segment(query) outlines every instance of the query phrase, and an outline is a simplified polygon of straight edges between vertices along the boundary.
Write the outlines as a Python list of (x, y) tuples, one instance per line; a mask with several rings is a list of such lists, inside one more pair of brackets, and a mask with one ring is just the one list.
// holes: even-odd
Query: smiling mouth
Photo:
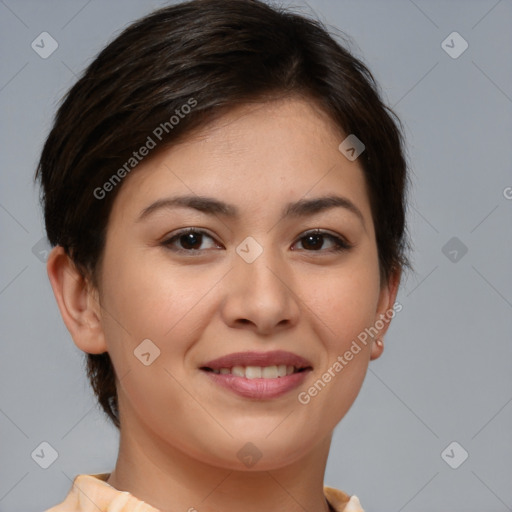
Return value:
[(211, 372), (215, 374), (230, 375), (230, 374), (239, 377), (243, 377), (247, 379), (271, 379), (282, 378), (296, 373), (300, 373), (313, 368), (309, 367), (298, 367), (291, 365), (274, 365), (265, 367), (257, 366), (234, 366), (230, 368), (224, 368), (214, 369), (207, 367), (201, 367), (200, 369), (207, 372)]
[(209, 383), (224, 389), (243, 398), (253, 400), (270, 400), (285, 396), (304, 383), (313, 369), (311, 362), (299, 355), (287, 351), (277, 350), (268, 352), (248, 351), (228, 354), (213, 360), (203, 362), (199, 367), (200, 371), (208, 378)]

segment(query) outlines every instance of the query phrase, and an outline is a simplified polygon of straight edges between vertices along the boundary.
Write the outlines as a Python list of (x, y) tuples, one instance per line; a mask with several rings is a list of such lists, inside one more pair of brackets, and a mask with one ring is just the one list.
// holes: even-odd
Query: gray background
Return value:
[[(371, 1), (297, 0), (294, 4), (354, 38), (352, 50), (366, 62), (383, 88), (384, 97), (405, 122), (413, 182), (409, 215), (415, 273), (409, 275), (397, 297), (404, 307), (391, 323), (382, 358), (371, 363), (363, 388), (352, 409), (336, 429), (324, 482), (359, 496), (366, 512), (411, 511), (496, 512), (512, 510), (512, 270), (512, 155), (512, 1)], [(0, 218), (2, 238), (0, 285), (2, 348), (0, 360), (0, 512), (36, 512), (62, 501), (76, 474), (112, 471), (117, 453), (117, 433), (97, 407), (83, 369), (84, 356), (73, 343), (60, 316), (44, 265), (44, 231), (36, 188), (31, 184), (36, 162), (59, 100), (94, 55), (130, 22), (165, 3), (154, 1), (24, 1), (0, 0), (1, 67), (0, 102), (2, 108)], [(42, 31), (48, 31), (60, 46), (48, 59), (42, 59), (30, 46)], [(458, 31), (470, 46), (456, 60), (446, 53), (440, 43), (453, 31)], [(30, 455), (46, 440), (58, 453), (58, 459), (45, 470)], [(444, 458), (455, 465), (465, 449), (470, 456), (455, 470), (440, 455), (453, 440), (460, 444)], [(455, 236), (455, 246), (442, 247)]]

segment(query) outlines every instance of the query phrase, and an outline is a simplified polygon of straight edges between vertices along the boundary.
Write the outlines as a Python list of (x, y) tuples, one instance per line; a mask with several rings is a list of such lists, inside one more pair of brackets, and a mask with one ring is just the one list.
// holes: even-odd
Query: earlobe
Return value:
[(51, 251), (47, 261), (47, 273), (63, 320), (76, 346), (86, 353), (97, 354), (107, 351), (101, 320), (100, 308), (96, 290), (91, 288), (65, 252), (62, 246), (56, 246)]
[(374, 360), (378, 358), (382, 355), (384, 348), (384, 344), (382, 339), (378, 338), (373, 340), (371, 352), (370, 356), (370, 360)]
[(374, 324), (375, 328), (379, 331), (374, 337), (371, 350), (370, 360), (378, 359), (382, 354), (384, 349), (384, 337), (395, 314), (394, 306), (399, 286), (401, 274), (401, 268), (392, 273), (388, 281), (381, 288)]

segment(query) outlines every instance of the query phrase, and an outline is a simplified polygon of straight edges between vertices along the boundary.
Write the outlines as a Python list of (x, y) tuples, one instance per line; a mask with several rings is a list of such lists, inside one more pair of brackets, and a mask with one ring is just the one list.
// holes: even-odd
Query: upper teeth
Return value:
[(262, 378), (267, 378), (269, 379), (283, 377), (291, 374), (297, 371), (297, 368), (291, 365), (277, 365), (272, 366), (263, 367), (255, 366), (236, 366), (229, 368), (213, 369), (212, 371), (217, 374), (232, 374), (240, 377), (244, 377), (249, 379)]

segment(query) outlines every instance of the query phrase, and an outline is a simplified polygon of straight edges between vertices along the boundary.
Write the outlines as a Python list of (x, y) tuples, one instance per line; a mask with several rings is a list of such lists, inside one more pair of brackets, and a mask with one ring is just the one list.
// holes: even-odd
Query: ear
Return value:
[[(384, 349), (384, 336), (388, 329), (392, 318), (395, 316), (396, 312), (401, 310), (401, 305), (394, 306), (399, 286), (401, 274), (401, 269), (398, 269), (391, 273), (390, 278), (381, 287), (376, 314), (373, 326), (377, 329), (378, 333), (373, 336), (370, 360), (374, 360), (381, 356)], [(379, 339), (382, 343), (376, 343)]]
[(98, 291), (91, 286), (82, 276), (64, 250), (62, 246), (55, 246), (47, 258), (47, 273), (63, 320), (77, 347), (86, 353), (97, 354), (106, 352), (107, 348), (101, 322), (101, 307), (99, 303)]

